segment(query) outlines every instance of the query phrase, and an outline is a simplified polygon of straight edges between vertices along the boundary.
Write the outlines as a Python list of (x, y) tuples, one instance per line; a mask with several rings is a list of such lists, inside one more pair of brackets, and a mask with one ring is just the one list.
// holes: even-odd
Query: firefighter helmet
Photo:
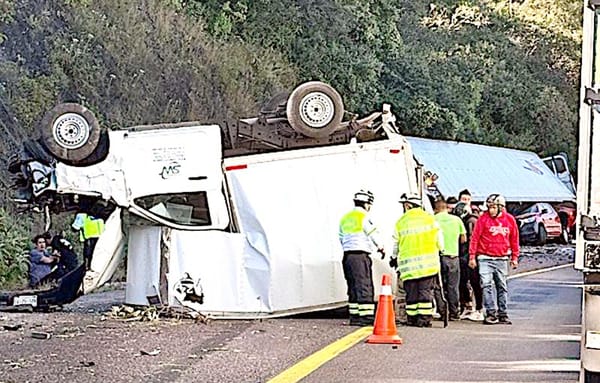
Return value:
[(409, 203), (416, 206), (423, 206), (422, 198), (418, 195), (413, 193), (403, 193), (400, 198), (399, 201), (401, 203)]
[(504, 207), (506, 206), (506, 202), (504, 197), (502, 195), (498, 194), (492, 194), (487, 197), (486, 202), (487, 205), (496, 205)]
[(361, 190), (354, 194), (354, 196), (353, 200), (356, 202), (361, 202), (371, 204), (373, 204), (374, 200), (374, 196), (373, 193), (367, 190)]

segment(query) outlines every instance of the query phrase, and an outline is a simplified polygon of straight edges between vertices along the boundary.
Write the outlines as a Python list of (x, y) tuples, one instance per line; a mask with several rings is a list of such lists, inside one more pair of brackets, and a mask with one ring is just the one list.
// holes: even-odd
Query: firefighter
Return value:
[(102, 218), (98, 218), (82, 212), (77, 214), (73, 223), (72, 224), (72, 228), (80, 233), (80, 241), (84, 244), (83, 251), (84, 261), (86, 266), (86, 270), (90, 270), (92, 256), (98, 239), (104, 230), (104, 221)]
[(439, 252), (443, 250), (443, 237), (434, 216), (423, 210), (421, 198), (415, 194), (403, 194), (398, 202), (403, 203), (404, 213), (396, 223), (394, 234), (394, 248), (390, 263), (390, 267), (398, 269), (399, 276), (403, 282), (406, 293), (406, 303), (407, 325), (419, 327), (431, 327), (433, 315), (433, 286), (440, 270)]
[(373, 325), (375, 310), (374, 290), (372, 278), (372, 260), (370, 256), (373, 244), (384, 259), (385, 252), (375, 226), (371, 221), (368, 215), (374, 200), (374, 195), (369, 191), (361, 190), (354, 195), (354, 209), (343, 216), (339, 226), (339, 237), (343, 250), (343, 257), (342, 264), (345, 278), (347, 282), (349, 302), (350, 325), (361, 326)]

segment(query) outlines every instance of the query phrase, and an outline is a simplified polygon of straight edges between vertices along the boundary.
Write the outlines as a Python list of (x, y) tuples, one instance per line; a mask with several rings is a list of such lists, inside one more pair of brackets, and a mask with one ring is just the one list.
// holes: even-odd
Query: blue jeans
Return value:
[(479, 270), (483, 294), (483, 303), (487, 316), (508, 317), (507, 310), (508, 290), (507, 286), (508, 264), (508, 259), (492, 259), (479, 257)]

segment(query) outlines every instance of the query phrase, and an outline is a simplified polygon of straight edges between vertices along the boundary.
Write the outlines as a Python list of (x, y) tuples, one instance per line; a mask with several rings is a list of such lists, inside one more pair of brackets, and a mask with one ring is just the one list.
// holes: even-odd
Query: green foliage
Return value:
[(0, 0), (0, 26), (2, 26), (2, 24), (8, 24), (12, 22), (15, 11), (15, 1), (13, 0)]
[(21, 221), (14, 218), (4, 209), (0, 207), (0, 288), (7, 289), (25, 286), (27, 282), (28, 260), (28, 252), (30, 243), (30, 239), (27, 233), (27, 227), (21, 219)]
[(258, 105), (283, 90), (309, 79), (329, 82), (342, 94), (347, 111), (366, 113), (380, 108), (382, 102), (391, 102), (404, 134), (459, 140), (532, 150), (544, 155), (561, 150), (575, 158), (581, 29), (581, 3), (572, 1), (442, 0), (427, 2), (400, 0), (363, 1), (359, 0), (147, 0), (140, 3), (133, 0), (93, 2), (85, 0), (65, 0), (61, 2), (17, 1), (0, 0), (0, 36), (6, 36), (0, 61), (0, 101), (7, 105), (8, 115), (0, 115), (0, 150), (7, 153), (21, 140), (36, 134), (35, 127), (44, 112), (58, 102), (73, 101), (89, 106), (105, 126), (118, 127), (156, 122), (189, 120), (220, 121), (227, 118), (255, 115)]
[(71, 6), (79, 5), (84, 6), (91, 4), (91, 0), (63, 0), (66, 5)]

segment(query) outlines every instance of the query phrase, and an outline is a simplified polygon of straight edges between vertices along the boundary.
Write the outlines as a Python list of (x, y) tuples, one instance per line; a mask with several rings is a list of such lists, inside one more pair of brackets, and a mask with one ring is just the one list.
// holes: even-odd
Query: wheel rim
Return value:
[(85, 145), (90, 136), (90, 127), (85, 118), (78, 114), (74, 113), (67, 113), (58, 117), (53, 124), (53, 137), (58, 145), (66, 149), (71, 149), (71, 150), (79, 148)]
[(333, 100), (323, 93), (319, 92), (313, 92), (305, 96), (300, 103), (300, 117), (304, 123), (314, 128), (322, 128), (332, 121), (335, 111)]

